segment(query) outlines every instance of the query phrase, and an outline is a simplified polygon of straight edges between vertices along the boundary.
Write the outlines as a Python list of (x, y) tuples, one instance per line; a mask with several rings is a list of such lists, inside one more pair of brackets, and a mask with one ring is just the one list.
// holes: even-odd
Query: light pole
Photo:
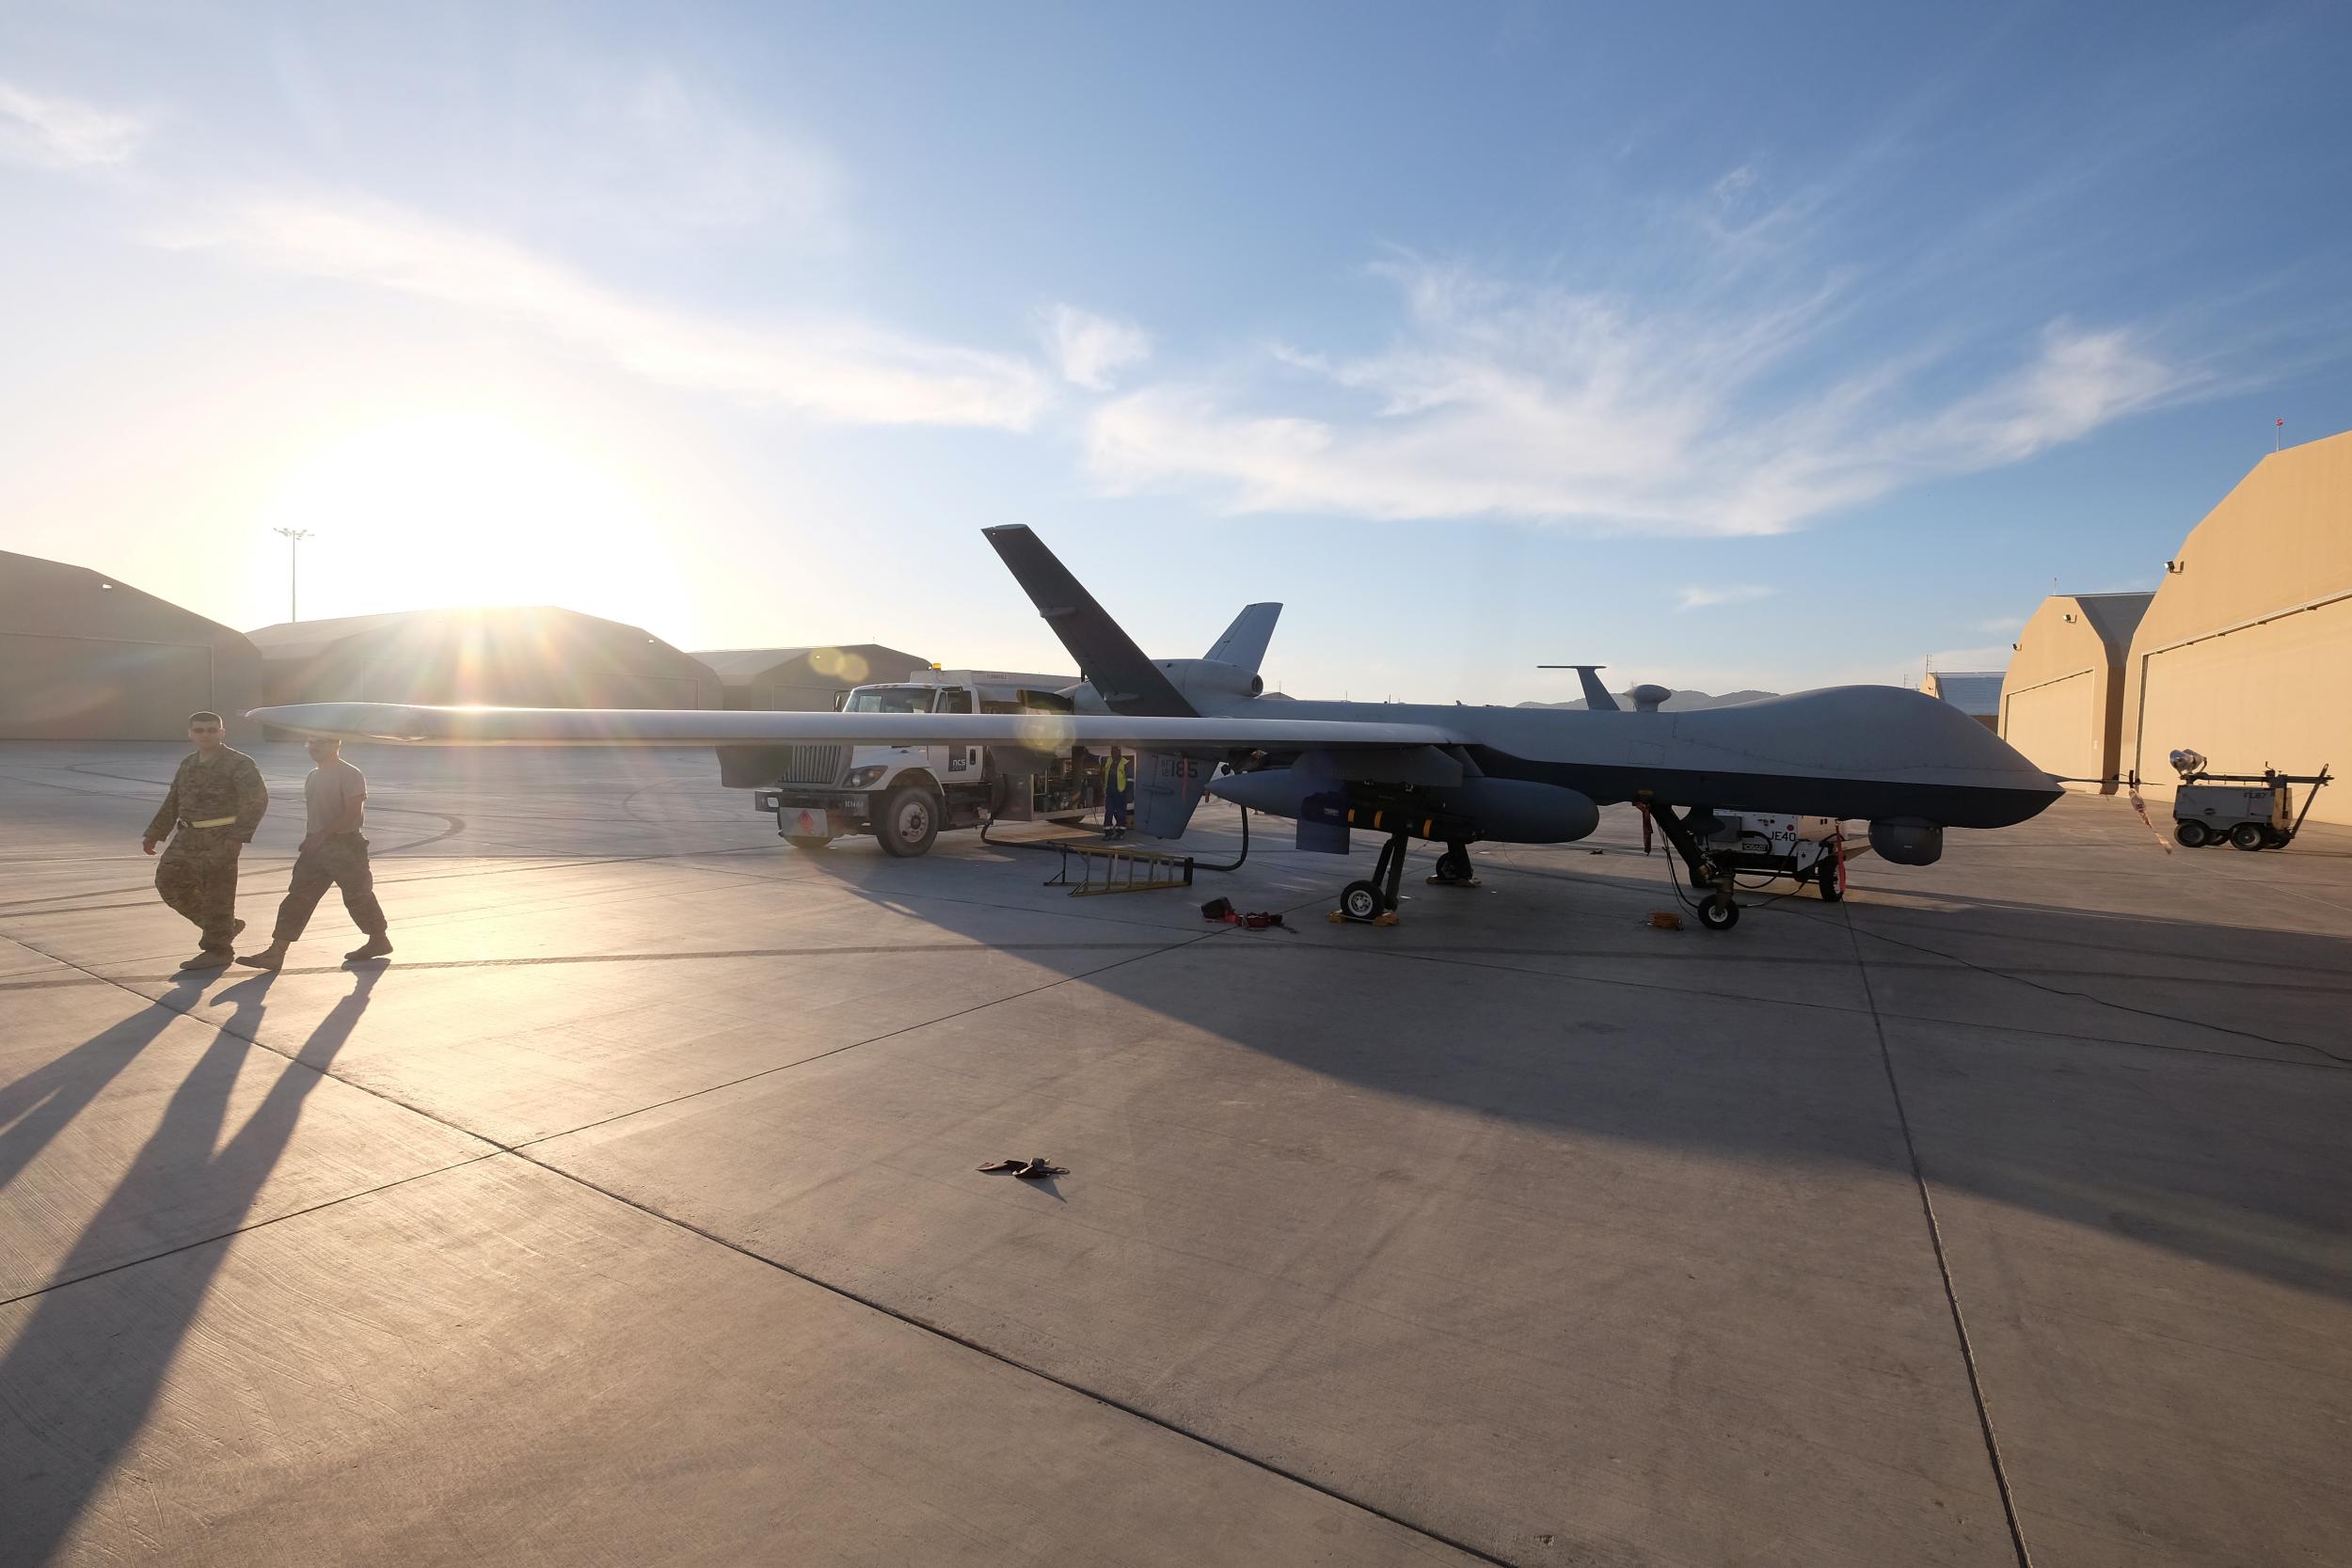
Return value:
[(290, 544), (290, 621), (298, 622), (298, 550), (300, 542), (313, 535), (313, 531), (278, 526), (274, 531), (288, 539)]

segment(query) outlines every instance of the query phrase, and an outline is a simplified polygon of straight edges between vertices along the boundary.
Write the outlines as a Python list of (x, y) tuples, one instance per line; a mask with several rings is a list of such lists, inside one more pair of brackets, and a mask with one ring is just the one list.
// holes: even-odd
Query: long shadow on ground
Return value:
[[(8, 1419), (21, 1426), (27, 1467), (6, 1478), (8, 1507), (0, 1514), (0, 1562), (30, 1565), (50, 1562), (142, 1429), (234, 1237), (224, 1235), (137, 1268), (132, 1312), (92, 1311), (84, 1289), (69, 1283), (41, 1293), (0, 1366)], [(158, 1124), (57, 1274), (68, 1281), (105, 1263), (120, 1229), (157, 1209), (199, 1196), (228, 1231), (238, 1226), (288, 1146), (306, 1101), (366, 1009), (376, 974), (362, 972), (354, 990), (328, 1012), (241, 1127), (219, 1142), (241, 1068), (262, 1052), (248, 1042), (263, 1013), (269, 979), (251, 979), (215, 994), (235, 1007), (176, 1091)]]

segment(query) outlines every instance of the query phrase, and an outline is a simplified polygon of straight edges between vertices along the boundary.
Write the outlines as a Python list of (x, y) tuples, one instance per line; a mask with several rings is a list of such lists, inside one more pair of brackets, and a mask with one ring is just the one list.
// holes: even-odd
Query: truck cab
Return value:
[[(776, 782), (755, 791), (755, 809), (775, 814), (780, 834), (797, 849), (818, 850), (837, 837), (869, 833), (894, 857), (926, 853), (940, 831), (978, 827), (994, 820), (1073, 820), (1100, 802), (1099, 770), (1083, 752), (1053, 758), (1044, 768), (1025, 753), (1016, 767), (1001, 767), (987, 747), (945, 743), (923, 746), (798, 745), (785, 748)], [(908, 680), (863, 685), (845, 693), (837, 707), (851, 713), (1067, 713), (1072, 709), (1063, 690), (1078, 684), (1076, 676), (936, 668), (914, 673)]]

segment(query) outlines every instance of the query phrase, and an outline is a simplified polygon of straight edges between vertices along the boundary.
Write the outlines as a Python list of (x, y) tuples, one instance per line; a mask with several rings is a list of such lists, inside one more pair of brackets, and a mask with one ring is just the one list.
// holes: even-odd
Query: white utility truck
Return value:
[[(940, 831), (981, 826), (991, 821), (1075, 820), (1101, 803), (1099, 761), (1082, 752), (1062, 753), (1040, 769), (1035, 754), (1024, 753), (1018, 766), (999, 768), (989, 748), (961, 743), (906, 747), (835, 744), (798, 744), (740, 750), (721, 759), (727, 783), (754, 787), (755, 810), (775, 815), (780, 834), (797, 849), (815, 850), (842, 836), (870, 832), (893, 857), (925, 854)], [(852, 713), (1068, 714), (1072, 704), (1061, 692), (1079, 684), (1077, 676), (937, 668), (914, 672), (906, 681), (862, 685), (845, 693), (838, 708)]]

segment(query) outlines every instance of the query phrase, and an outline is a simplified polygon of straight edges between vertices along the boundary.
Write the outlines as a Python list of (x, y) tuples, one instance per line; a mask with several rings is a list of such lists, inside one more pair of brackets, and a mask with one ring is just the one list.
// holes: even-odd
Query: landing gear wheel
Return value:
[(2204, 824), (2195, 820), (2183, 820), (2177, 824), (2174, 835), (2177, 842), (2186, 847), (2193, 848), (2204, 847), (2212, 837)]
[(1340, 911), (1349, 920), (1367, 923), (1374, 921), (1384, 911), (1385, 904), (1379, 886), (1369, 880), (1359, 880), (1347, 884), (1341, 895)]
[(1728, 930), (1738, 923), (1740, 907), (1727, 895), (1719, 893), (1702, 903), (1698, 910), (1699, 920), (1706, 929), (1718, 931)]
[(833, 841), (830, 835), (816, 836), (804, 835), (785, 835), (786, 842), (796, 849), (803, 851), (813, 851), (824, 848)]
[(1839, 902), (1844, 895), (1839, 886), (1838, 866), (1835, 858), (1827, 858), (1820, 863), (1817, 874), (1820, 899), (1825, 902)]
[(2230, 841), (2235, 848), (2245, 851), (2257, 851), (2265, 847), (2267, 840), (2267, 834), (2264, 825), (2252, 822), (2240, 822), (2232, 828), (2229, 834)]
[(1440, 882), (1465, 882), (1471, 879), (1472, 872), (1470, 858), (1466, 848), (1450, 847), (1438, 857), (1434, 869), (1435, 879)]
[(939, 798), (925, 785), (909, 783), (893, 788), (872, 822), (874, 832), (885, 852), (898, 859), (923, 855), (930, 847), (938, 832), (941, 814)]

